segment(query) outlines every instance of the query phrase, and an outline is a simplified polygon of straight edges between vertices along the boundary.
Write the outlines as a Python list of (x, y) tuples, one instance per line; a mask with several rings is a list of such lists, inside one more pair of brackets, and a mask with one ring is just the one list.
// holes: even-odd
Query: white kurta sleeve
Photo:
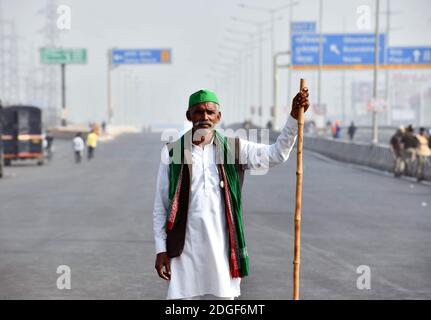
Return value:
[(290, 114), (282, 130), (275, 143), (270, 145), (252, 142), (250, 141), (241, 139), (240, 144), (241, 156), (241, 162), (246, 165), (246, 168), (253, 170), (267, 169), (281, 163), (285, 162), (288, 158), (296, 140), (297, 134), (297, 121)]
[(161, 160), (158, 173), (154, 205), (153, 214), (153, 227), (155, 243), (155, 253), (157, 254), (162, 252), (166, 252), (166, 222), (169, 205), (169, 163), (168, 165), (169, 157), (167, 147), (165, 146), (162, 151)]

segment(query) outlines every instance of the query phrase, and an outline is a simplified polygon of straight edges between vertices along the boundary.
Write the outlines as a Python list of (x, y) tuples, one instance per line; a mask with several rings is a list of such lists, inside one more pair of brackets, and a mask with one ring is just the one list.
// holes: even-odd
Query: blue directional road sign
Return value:
[(390, 64), (431, 64), (431, 47), (389, 47), (387, 53), (387, 63)]
[[(332, 65), (336, 66), (349, 65), (370, 65), (374, 63), (374, 54), (375, 38), (374, 34), (322, 34), (323, 45), (323, 57), (322, 61), (323, 65)], [(292, 65), (313, 65), (315, 66), (319, 64), (319, 50), (320, 36), (317, 34), (294, 34), (292, 37)], [(382, 33), (379, 37), (379, 64), (384, 62), (385, 37)]]
[(171, 49), (112, 49), (112, 65), (131, 64), (167, 64), (171, 63)]
[(309, 21), (305, 22), (292, 22), (291, 25), (291, 29), (293, 34), (298, 34), (298, 33), (302, 34), (307, 33), (316, 33), (316, 22), (312, 21)]

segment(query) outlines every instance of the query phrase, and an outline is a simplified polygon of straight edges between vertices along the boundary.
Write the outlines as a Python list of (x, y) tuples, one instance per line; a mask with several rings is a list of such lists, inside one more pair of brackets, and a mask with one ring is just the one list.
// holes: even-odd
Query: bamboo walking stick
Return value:
[[(293, 278), (293, 300), (299, 300), (299, 282), (300, 260), (300, 231), (301, 219), (302, 197), (302, 182), (303, 170), (302, 161), (303, 139), (304, 117), (304, 108), (302, 105), (298, 113), (298, 117), (297, 121), (298, 125), (297, 157), (297, 169), (296, 176), (297, 174), (296, 187), (296, 196), (295, 219), (294, 252), (294, 258), (293, 265), (294, 263)], [(300, 79), (300, 90), (301, 92), (305, 86), (306, 88), (306, 83), (304, 79)]]

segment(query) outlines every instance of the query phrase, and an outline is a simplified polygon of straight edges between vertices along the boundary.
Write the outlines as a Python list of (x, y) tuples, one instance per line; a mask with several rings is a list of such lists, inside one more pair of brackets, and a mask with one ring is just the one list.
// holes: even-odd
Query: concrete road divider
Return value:
[[(330, 138), (311, 136), (304, 136), (304, 148), (321, 154), (336, 160), (355, 164), (362, 165), (381, 170), (393, 172), (394, 163), (394, 159), (388, 145), (379, 144), (373, 145), (366, 143), (335, 140)], [(431, 172), (430, 163), (429, 161), (425, 169), (425, 180), (431, 181)], [(272, 131), (270, 133), (270, 140), (275, 141), (280, 132)], [(415, 173), (415, 168), (410, 171)]]
[[(54, 138), (59, 139), (73, 139), (78, 132), (82, 133), (85, 138), (90, 131), (89, 125), (81, 124), (75, 124), (77, 125), (72, 125), (65, 127), (59, 127), (49, 128), (50, 131)], [(141, 132), (137, 128), (132, 126), (127, 126), (111, 125), (107, 126), (106, 133), (101, 133), (99, 137), (99, 141), (102, 142), (109, 141), (114, 139), (118, 136), (124, 134), (137, 133)]]

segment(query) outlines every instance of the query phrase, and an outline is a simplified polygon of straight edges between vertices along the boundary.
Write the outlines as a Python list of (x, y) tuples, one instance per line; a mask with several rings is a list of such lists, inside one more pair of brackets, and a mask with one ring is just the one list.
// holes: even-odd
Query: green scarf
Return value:
[[(217, 165), (224, 183), (222, 190), (225, 201), (225, 211), (229, 234), (229, 256), (231, 275), (233, 277), (243, 277), (249, 275), (249, 258), (245, 241), (242, 213), (241, 187), (237, 170), (234, 161), (227, 161), (234, 158), (227, 138), (214, 129), (215, 140), (217, 139), (218, 152), (223, 155), (223, 164)], [(167, 232), (173, 229), (183, 213), (179, 209), (179, 197), (184, 166), (184, 135), (175, 143), (173, 147), (169, 152), (170, 157), (173, 161), (169, 164), (169, 199), (170, 203), (169, 212), (167, 219)], [(174, 157), (174, 150), (181, 150), (181, 160)]]

